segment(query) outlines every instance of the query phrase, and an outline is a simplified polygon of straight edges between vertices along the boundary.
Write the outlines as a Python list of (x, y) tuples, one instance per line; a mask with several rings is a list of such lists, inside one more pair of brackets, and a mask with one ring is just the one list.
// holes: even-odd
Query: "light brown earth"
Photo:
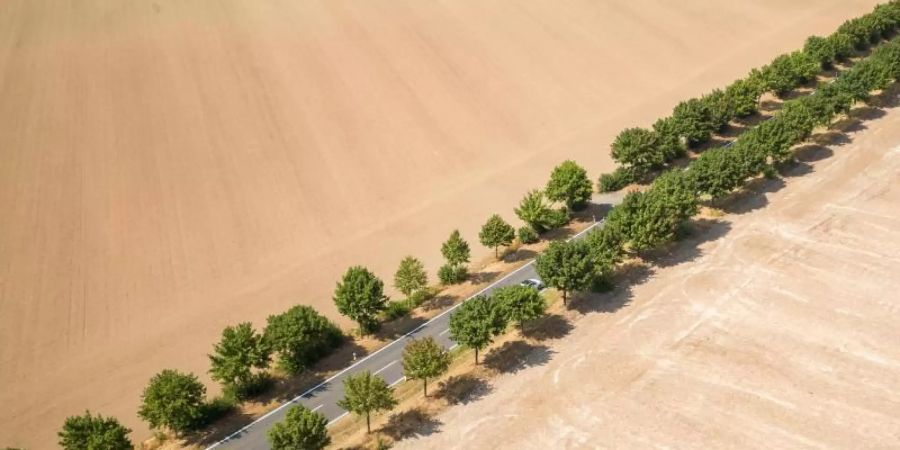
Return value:
[(847, 145), (809, 146), (800, 154), (806, 163), (792, 173), (805, 175), (759, 185), (755, 194), (738, 201), (733, 212), (691, 239), (701, 245), (684, 244), (642, 283), (593, 301), (606, 312), (572, 313), (577, 323), (572, 333), (551, 347), (549, 360), (497, 380), (489, 397), (453, 408), (433, 420), (440, 431), (425, 439), (405, 441), (399, 448), (897, 448), (900, 438), (900, 276), (900, 109), (895, 108), (884, 117), (866, 122)]
[(223, 326), (246, 320), (257, 322), (298, 302), (313, 305), (337, 320), (329, 295), (338, 276), (349, 264), (366, 264), (387, 279), (402, 256), (415, 253), (433, 270), (439, 262), (439, 244), (455, 226), (474, 242), (478, 225), (495, 211), (512, 219), (512, 207), (527, 189), (541, 185), (553, 164), (570, 157), (584, 164), (593, 176), (610, 167), (606, 147), (619, 129), (661, 117), (679, 100), (722, 85), (781, 52), (799, 47), (807, 34), (831, 32), (842, 20), (869, 11), (875, 0), (598, 1), (241, 0), (99, 1), (5, 0), (0, 8), (0, 299), (0, 445), (48, 448), (63, 417), (89, 409), (120, 417), (141, 438), (148, 434), (135, 415), (140, 391), (151, 374), (166, 367), (205, 373), (207, 353)]

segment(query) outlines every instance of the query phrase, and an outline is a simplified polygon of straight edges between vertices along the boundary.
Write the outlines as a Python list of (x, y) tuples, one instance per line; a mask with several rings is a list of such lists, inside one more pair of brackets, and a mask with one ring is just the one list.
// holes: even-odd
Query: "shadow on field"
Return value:
[(500, 373), (516, 373), (527, 368), (546, 364), (550, 360), (553, 353), (548, 346), (540, 344), (533, 344), (519, 340), (505, 342), (502, 346), (490, 350), (485, 356), (483, 362), (484, 366)]
[(483, 379), (470, 374), (463, 374), (456, 376), (452, 376), (444, 381), (438, 383), (438, 390), (435, 396), (446, 400), (449, 405), (466, 404), (475, 401), (487, 395), (493, 391), (493, 387)]
[(400, 440), (406, 438), (427, 436), (440, 431), (440, 426), (444, 424), (420, 408), (413, 408), (413, 409), (393, 414), (389, 418), (387, 423), (381, 427), (381, 432), (395, 440)]
[(574, 328), (570, 321), (558, 314), (550, 314), (528, 323), (524, 324), (522, 331), (524, 337), (539, 341), (559, 339), (568, 335)]

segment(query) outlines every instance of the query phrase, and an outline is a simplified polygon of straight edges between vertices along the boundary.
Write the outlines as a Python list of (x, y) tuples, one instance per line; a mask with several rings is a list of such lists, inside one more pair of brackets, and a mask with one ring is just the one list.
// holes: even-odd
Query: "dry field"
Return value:
[(895, 108), (884, 117), (864, 123), (845, 145), (810, 146), (800, 154), (805, 163), (782, 182), (765, 182), (731, 208), (733, 213), (710, 223), (648, 275), (649, 281), (585, 302), (571, 317), (577, 324), (571, 334), (551, 347), (549, 361), (498, 380), (487, 398), (449, 410), (435, 419), (439, 434), (405, 443), (398, 448), (861, 448), (896, 448), (900, 441), (900, 276), (900, 109)]
[(731, 81), (783, 51), (798, 47), (808, 34), (831, 32), (842, 20), (870, 10), (876, 0), (626, 1), (221, 0), (87, 1), (4, 0), (0, 8), (0, 310), (0, 444), (47, 449), (64, 417), (88, 409), (120, 417), (142, 439), (148, 432), (135, 416), (140, 391), (151, 374), (166, 367), (205, 373), (206, 354), (224, 326), (248, 319), (258, 323), (295, 303), (311, 304), (337, 319), (330, 297), (336, 279), (349, 264), (362, 263), (388, 279), (400, 257), (414, 253), (436, 268), (439, 244), (455, 226), (474, 242), (478, 225), (494, 211), (512, 219), (512, 207), (526, 190), (542, 183), (553, 165), (568, 157), (585, 164), (593, 175), (610, 168), (606, 147), (619, 129), (663, 116), (677, 101)]

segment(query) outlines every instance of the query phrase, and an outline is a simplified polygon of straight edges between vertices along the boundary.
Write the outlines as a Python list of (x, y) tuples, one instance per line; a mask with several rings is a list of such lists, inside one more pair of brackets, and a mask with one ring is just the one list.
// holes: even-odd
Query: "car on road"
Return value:
[(546, 286), (541, 280), (537, 279), (526, 279), (520, 283), (520, 285), (533, 288), (540, 291), (546, 288)]

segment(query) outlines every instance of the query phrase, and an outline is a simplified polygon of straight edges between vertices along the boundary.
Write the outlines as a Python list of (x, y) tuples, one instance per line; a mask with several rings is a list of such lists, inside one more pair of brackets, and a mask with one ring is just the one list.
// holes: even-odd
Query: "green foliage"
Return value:
[(518, 285), (512, 285), (496, 289), (492, 294), (492, 299), (505, 316), (505, 320), (516, 324), (521, 331), (524, 323), (537, 319), (545, 315), (547, 307), (544, 297), (535, 289), (530, 287)]
[(274, 424), (267, 434), (272, 450), (320, 450), (332, 443), (327, 430), (327, 419), (321, 414), (312, 411), (301, 405), (292, 407), (287, 413), (284, 421)]
[(641, 128), (628, 128), (621, 132), (612, 144), (611, 153), (613, 159), (628, 168), (629, 173), (646, 173), (653, 169), (661, 167), (667, 160), (666, 155), (661, 151), (658, 136), (655, 132)]
[(495, 257), (498, 257), (498, 248), (501, 246), (509, 246), (513, 241), (515, 237), (515, 229), (505, 221), (500, 216), (495, 214), (489, 218), (487, 222), (483, 225), (479, 235), (479, 239), (483, 246), (495, 249)]
[(592, 282), (595, 270), (589, 248), (585, 242), (580, 240), (560, 241), (552, 242), (546, 251), (536, 257), (536, 269), (538, 274), (547, 285), (562, 291), (564, 304), (566, 303), (568, 292), (584, 290), (588, 289)]
[(245, 322), (233, 327), (229, 326), (223, 330), (221, 341), (214, 346), (214, 353), (209, 355), (211, 366), (209, 373), (212, 379), (221, 383), (226, 393), (236, 398), (242, 398), (254, 392), (253, 386), (258, 383), (258, 377), (253, 374), (253, 368), (262, 370), (269, 367), (271, 350), (261, 335), (257, 334), (249, 322)]
[(585, 170), (575, 162), (571, 160), (567, 160), (554, 168), (545, 190), (545, 195), (552, 201), (560, 202), (564, 203), (568, 211), (580, 210), (584, 208), (590, 199), (593, 192), (593, 186)]
[(389, 410), (395, 407), (397, 403), (393, 391), (384, 380), (368, 371), (348, 376), (343, 383), (345, 394), (344, 398), (337, 402), (338, 406), (348, 411), (361, 416), (365, 414), (367, 425), (367, 432), (371, 433), (370, 420), (370, 414), (383, 410)]
[(766, 90), (771, 91), (781, 98), (794, 89), (808, 82), (814, 80), (822, 64), (812, 56), (800, 51), (782, 55), (773, 60), (771, 64), (765, 67), (762, 72)]
[(545, 201), (545, 197), (543, 192), (539, 190), (532, 190), (527, 193), (520, 203), (519, 207), (515, 209), (516, 215), (538, 233), (542, 233), (553, 228), (553, 210)]
[(441, 252), (448, 264), (452, 266), (458, 266), (469, 263), (470, 258), (470, 249), (468, 243), (462, 238), (460, 232), (454, 229), (447, 241), (442, 244)]
[(411, 312), (412, 306), (408, 300), (404, 300), (400, 301), (389, 301), (385, 309), (382, 313), (383, 320), (390, 321), (405, 316)]
[(404, 375), (409, 379), (423, 380), (423, 392), (427, 398), (427, 384), (429, 378), (435, 378), (447, 372), (449, 368), (451, 360), (450, 354), (431, 337), (426, 337), (421, 339), (415, 339), (409, 342), (404, 349), (402, 360), (404, 371)]
[[(202, 416), (197, 426), (198, 429), (208, 425), (227, 415), (235, 410), (238, 400), (229, 396), (218, 396), (204, 403), (202, 410)], [(260, 392), (270, 387), (273, 381), (271, 377), (265, 376), (260, 376), (253, 386)]]
[(353, 266), (347, 270), (341, 281), (337, 284), (333, 298), (339, 312), (357, 322), (362, 332), (367, 333), (374, 331), (378, 324), (377, 318), (379, 313), (385, 309), (387, 298), (383, 292), (383, 282), (365, 267), (359, 266)]
[(725, 128), (728, 124), (735, 116), (735, 107), (733, 103), (732, 98), (720, 89), (716, 89), (701, 98), (701, 102), (705, 103), (710, 113), (710, 119), (714, 131), (720, 131)]
[(704, 142), (710, 139), (712, 132), (718, 128), (718, 125), (714, 122), (713, 113), (708, 104), (698, 99), (692, 99), (679, 103), (675, 108), (672, 115), (673, 125), (678, 131), (680, 136), (684, 138), (690, 146)]
[(751, 78), (737, 80), (727, 87), (725, 93), (730, 100), (734, 116), (737, 117), (745, 117), (755, 113), (758, 109), (759, 99), (764, 89), (761, 83)]
[(801, 142), (810, 136), (817, 122), (817, 118), (806, 104), (808, 102), (794, 101), (784, 103), (779, 119), (776, 123), (782, 123), (791, 134), (790, 140), (792, 145)]
[(462, 303), (450, 317), (449, 326), (451, 339), (459, 344), (475, 350), (475, 362), (478, 363), (478, 352), (492, 342), (494, 337), (503, 332), (507, 326), (504, 313), (490, 298), (483, 296), (478, 296)]
[(311, 307), (303, 305), (298, 305), (281, 314), (269, 316), (267, 320), (267, 325), (264, 332), (265, 340), (273, 351), (279, 352), (279, 366), (288, 372), (294, 374), (298, 373), (328, 354), (341, 343), (343, 337), (338, 327)]
[(185, 374), (175, 370), (166, 369), (152, 377), (142, 396), (142, 403), (137, 414), (154, 429), (165, 427), (178, 434), (194, 429), (204, 420), (204, 400), (206, 389), (194, 374)]
[(408, 298), (415, 292), (425, 288), (427, 285), (427, 275), (423, 263), (412, 256), (407, 256), (401, 262), (394, 276), (394, 287)]
[(468, 276), (468, 271), (466, 266), (454, 266), (449, 264), (445, 264), (438, 269), (438, 277), (440, 282), (445, 285), (450, 285), (462, 283)]
[(723, 148), (714, 148), (706, 151), (690, 165), (690, 174), (694, 181), (697, 192), (708, 195), (715, 199), (724, 197), (740, 186), (747, 177), (741, 167), (736, 151)]
[[(623, 239), (627, 241), (633, 250), (641, 251), (655, 248), (675, 239), (678, 230), (682, 223), (697, 212), (697, 189), (694, 179), (680, 171), (672, 171), (659, 177), (647, 193), (631, 193), (623, 200), (622, 204), (613, 209), (607, 218), (607, 225), (621, 233)], [(703, 153), (698, 160), (715, 149)], [(692, 174), (696, 161), (692, 166)]]
[(586, 235), (584, 240), (588, 247), (594, 268), (594, 278), (595, 284), (599, 281), (611, 286), (611, 278), (614, 271), (615, 265), (621, 261), (624, 253), (624, 238), (620, 229), (607, 223), (602, 226), (593, 229)]
[(131, 430), (122, 425), (113, 417), (104, 417), (99, 414), (94, 416), (87, 410), (83, 416), (71, 416), (66, 419), (62, 429), (58, 434), (60, 447), (66, 450), (131, 450), (133, 446), (128, 436)]
[(530, 244), (538, 242), (539, 238), (539, 234), (530, 226), (526, 225), (519, 228), (517, 233), (519, 241), (523, 244)]
[[(662, 154), (666, 162), (668, 162), (686, 155), (686, 149), (680, 134), (677, 121), (670, 117), (657, 120), (653, 125), (653, 132), (656, 134), (658, 151)], [(639, 174), (635, 173), (632, 177), (636, 180)]]
[(630, 184), (637, 181), (634, 170), (629, 167), (624, 167), (620, 166), (610, 173), (601, 174), (598, 181), (598, 192), (604, 193), (618, 191)]

